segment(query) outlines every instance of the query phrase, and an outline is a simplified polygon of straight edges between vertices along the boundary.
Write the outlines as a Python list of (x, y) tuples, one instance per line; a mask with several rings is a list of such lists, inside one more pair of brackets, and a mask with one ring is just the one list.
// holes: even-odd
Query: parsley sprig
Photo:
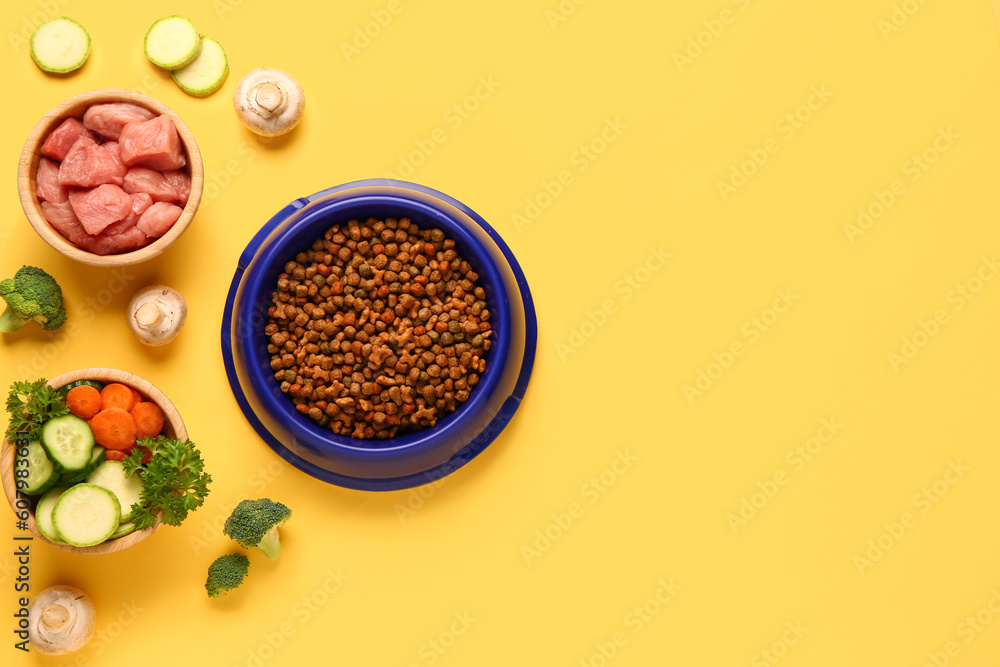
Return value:
[(51, 419), (69, 414), (65, 399), (57, 390), (46, 384), (47, 380), (43, 378), (33, 382), (15, 381), (11, 386), (6, 403), (7, 410), (10, 415), (10, 421), (5, 435), (12, 443), (19, 433), (27, 432), (30, 440), (39, 440), (42, 426)]
[[(136, 528), (142, 530), (155, 525), (158, 513), (162, 511), (162, 522), (170, 525), (179, 526), (191, 511), (201, 506), (208, 494), (211, 476), (204, 472), (204, 464), (199, 451), (190, 440), (182, 441), (164, 436), (152, 438), (141, 438), (123, 463), (126, 476), (141, 475), (142, 487), (139, 503), (132, 506)], [(144, 454), (142, 447), (149, 449), (152, 455), (145, 467), (141, 464)]]

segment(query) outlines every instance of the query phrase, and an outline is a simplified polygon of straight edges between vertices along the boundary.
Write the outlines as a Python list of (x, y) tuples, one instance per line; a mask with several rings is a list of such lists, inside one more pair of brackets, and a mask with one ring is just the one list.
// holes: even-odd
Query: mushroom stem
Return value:
[(275, 82), (271, 81), (266, 81), (257, 85), (254, 89), (254, 98), (258, 107), (268, 112), (262, 115), (267, 116), (279, 114), (285, 107), (287, 103), (287, 96), (283, 88)]
[(134, 319), (140, 328), (154, 328), (162, 322), (165, 316), (163, 309), (157, 301), (147, 301), (135, 311)]
[(53, 632), (60, 632), (71, 622), (72, 612), (65, 606), (60, 601), (49, 605), (43, 609), (40, 619), (40, 624), (44, 626), (49, 630)]

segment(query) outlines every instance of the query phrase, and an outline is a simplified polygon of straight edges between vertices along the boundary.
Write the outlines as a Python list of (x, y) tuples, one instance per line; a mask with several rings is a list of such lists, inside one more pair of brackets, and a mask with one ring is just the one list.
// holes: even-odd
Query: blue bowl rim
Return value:
[[(277, 213), (257, 232), (243, 252), (228, 294), (222, 324), (222, 351), (228, 379), (237, 401), (244, 415), (261, 438), (277, 453), (290, 463), (314, 477), (339, 486), (363, 490), (390, 490), (407, 488), (431, 482), (453, 472), (470, 461), (490, 445), (509, 422), (524, 396), (533, 367), (537, 341), (537, 321), (532, 298), (524, 275), (511, 250), (496, 231), (482, 217), (454, 198), (427, 186), (391, 179), (363, 179), (328, 188), (293, 202)], [(313, 202), (345, 190), (371, 187), (386, 188), (394, 191), (364, 194), (361, 198), (395, 199), (401, 204), (429, 207), (426, 203), (409, 201), (402, 191), (411, 190), (439, 199), (461, 211), (483, 229), (501, 252), (513, 273), (524, 308), (525, 334), (523, 358), (513, 391), (483, 431), (488, 437), (475, 439), (444, 462), (429, 469), (409, 475), (387, 478), (353, 477), (322, 468), (294, 453), (266, 428), (251, 407), (238, 379), (231, 343), (232, 320), (236, 295), (243, 280), (244, 273), (257, 249), (275, 227), (302, 208)], [(321, 435), (342, 455), (360, 455), (373, 458), (422, 447), (431, 447), (443, 429), (457, 428), (463, 419), (476, 419), (475, 408), (489, 398), (489, 387), (483, 386), (487, 391), (473, 393), (473, 398), (458, 413), (458, 420), (446, 419), (431, 429), (393, 439), (399, 446), (381, 447), (362, 447), (354, 444), (354, 439), (335, 436), (304, 420), (300, 424), (314, 435)], [(495, 274), (498, 269), (494, 262), (486, 262), (482, 268)], [(498, 364), (490, 378), (495, 385), (502, 369)], [(466, 242), (472, 246), (482, 245), (476, 238)], [(438, 214), (448, 218), (447, 213), (437, 210)], [(512, 305), (503, 299), (507, 308)], [(481, 403), (473, 404), (477, 397)]]

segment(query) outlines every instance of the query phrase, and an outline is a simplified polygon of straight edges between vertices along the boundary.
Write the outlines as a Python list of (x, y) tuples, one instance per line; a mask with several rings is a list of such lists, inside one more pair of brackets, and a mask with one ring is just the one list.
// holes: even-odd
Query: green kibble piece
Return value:
[(360, 288), (359, 288), (354, 291), (354, 295), (356, 299), (360, 299), (365, 298), (367, 297), (367, 293), (364, 289)]
[(458, 333), (454, 335), (454, 338), (455, 342), (464, 342), (465, 340), (465, 334), (463, 333)]
[(425, 371), (421, 371), (419, 375), (419, 381), (427, 382), (430, 378), (429, 374)]
[(437, 331), (433, 330), (429, 330), (427, 333), (428, 337), (432, 340), (433, 343), (437, 343), (438, 340), (440, 336)]
[(371, 268), (368, 264), (363, 264), (358, 267), (358, 272), (362, 278), (368, 279), (373, 277), (373, 272)]
[(313, 283), (317, 285), (316, 286), (321, 288), (325, 286), (326, 280), (323, 275), (316, 273), (312, 278)]
[(296, 373), (292, 370), (285, 370), (284, 380), (290, 383), (294, 383), (296, 379)]
[(453, 334), (458, 334), (461, 330), (461, 324), (456, 320), (450, 320), (448, 323), (448, 331)]
[(361, 372), (364, 368), (364, 364), (360, 363), (356, 363), (353, 367), (353, 372)]
[(394, 282), (389, 285), (389, 291), (392, 293), (398, 293), (402, 291), (402, 284), (398, 282)]
[(328, 341), (322, 341), (319, 345), (319, 349), (322, 354), (326, 355), (330, 354), (331, 349)]
[(410, 265), (407, 269), (411, 276), (415, 277), (415, 276), (419, 275), (420, 271), (416, 266)]
[(471, 344), (473, 348), (478, 348), (483, 346), (484, 342), (484, 337), (480, 334), (478, 334), (472, 339)]
[(431, 240), (436, 243), (440, 243), (444, 240), (445, 236), (444, 232), (439, 229), (433, 229), (430, 233)]
[(449, 332), (445, 332), (445, 333), (441, 335), (440, 340), (441, 345), (445, 347), (452, 345), (454, 341), (453, 335)]

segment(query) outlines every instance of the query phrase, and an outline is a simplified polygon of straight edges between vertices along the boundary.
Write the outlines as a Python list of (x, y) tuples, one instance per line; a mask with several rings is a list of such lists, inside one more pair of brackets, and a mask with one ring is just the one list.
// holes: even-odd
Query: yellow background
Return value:
[[(538, 0), (496, 3), (408, 0), (357, 54), (343, 51), (389, 2), (312, 3), (212, 0), (147, 3), (7, 0), (0, 11), (4, 133), (0, 137), (8, 184), (0, 193), (0, 275), (9, 276), (23, 263), (41, 265), (62, 281), (71, 317), (90, 320), (75, 339), (28, 330), (0, 344), (0, 384), (90, 366), (120, 367), (146, 377), (172, 397), (215, 477), (209, 501), (180, 528), (166, 528), (129, 552), (79, 557), (34, 543), (30, 585), (76, 584), (93, 596), (103, 636), (75, 656), (49, 660), (13, 650), (13, 515), (0, 522), (0, 603), (3, 664), (194, 665), (788, 665), (996, 665), (1000, 659), (1000, 618), (988, 607), (1000, 584), (997, 324), (1000, 280), (974, 281), (999, 250), (1000, 44), (988, 0), (797, 2), (786, 0), (651, 2), (572, 1)], [(218, 341), (224, 299), (239, 254), (258, 226), (289, 201), (339, 183), (392, 173), (440, 127), (445, 137), (408, 177), (466, 202), (504, 235), (530, 280), (539, 318), (538, 355), (526, 401), (509, 427), (484, 454), (436, 487), (379, 494), (329, 487), (280, 462), (245, 423), (226, 383)], [(20, 211), (13, 175), (23, 140), (42, 113), (74, 93), (101, 87), (135, 88), (167, 103), (191, 126), (206, 161), (207, 194), (190, 229), (163, 256), (118, 275), (68, 262), (36, 237)], [(142, 37), (154, 19), (173, 12), (188, 16), (227, 49), (232, 73), (221, 91), (204, 100), (187, 97), (142, 57)], [(295, 509), (275, 563), (254, 552), (246, 585), (224, 599), (208, 600), (202, 587), (208, 563), (235, 545), (215, 529), (241, 495), (273, 497)], [(306, 88), (306, 119), (286, 140), (262, 144), (237, 123), (229, 100), (239, 76), (260, 65), (288, 69)], [(191, 314), (182, 336), (166, 349), (146, 349), (130, 338), (121, 313), (132, 291), (158, 281), (186, 294)], [(93, 37), (92, 55), (80, 73), (60, 79), (36, 70), (17, 34), (59, 13), (81, 20)], [(844, 228), (893, 187), (902, 192), (860, 236)], [(719, 188), (735, 168), (755, 173), (724, 199)], [(808, 462), (794, 451), (819, 433), (828, 440)], [(87, 315), (87, 299), (118, 288), (111, 303)], [(891, 361), (914, 336), (923, 345), (903, 364)], [(448, 109), (463, 102), (476, 109), (458, 122)], [(936, 161), (923, 172), (911, 160), (927, 151)], [(500, 85), (475, 99), (481, 76)], [(790, 136), (786, 113), (808, 118)], [(780, 290), (793, 304), (770, 313)], [(960, 303), (957, 286), (981, 289)], [(659, 267), (650, 248), (671, 254)], [(840, 424), (831, 440), (822, 420)], [(928, 324), (943, 309), (945, 324)]]

